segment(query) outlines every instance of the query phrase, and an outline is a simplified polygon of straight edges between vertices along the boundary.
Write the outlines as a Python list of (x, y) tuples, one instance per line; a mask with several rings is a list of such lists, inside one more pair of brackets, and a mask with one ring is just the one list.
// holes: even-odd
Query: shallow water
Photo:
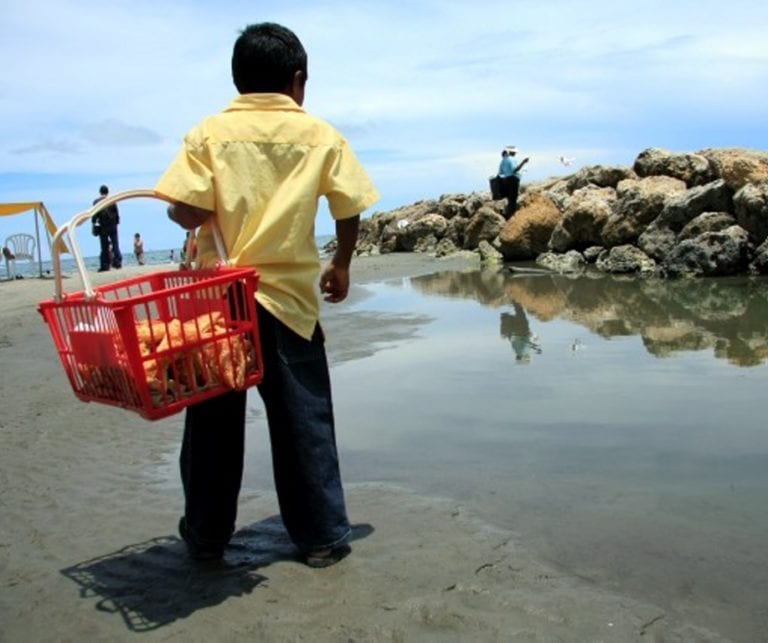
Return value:
[[(526, 275), (493, 271), (451, 272), (365, 286), (368, 296), (331, 313), (326, 320), (343, 472), (346, 482), (381, 480), (407, 485), (421, 492), (454, 498), (482, 518), (514, 532), (522, 545), (556, 566), (609, 589), (623, 592), (678, 612), (734, 640), (763, 641), (768, 629), (768, 434), (765, 419), (765, 387), (768, 380), (768, 279), (743, 279), (680, 281)], [(268, 465), (249, 468), (246, 484), (268, 484)], [(264, 441), (250, 440), (249, 448), (264, 464), (266, 457)]]

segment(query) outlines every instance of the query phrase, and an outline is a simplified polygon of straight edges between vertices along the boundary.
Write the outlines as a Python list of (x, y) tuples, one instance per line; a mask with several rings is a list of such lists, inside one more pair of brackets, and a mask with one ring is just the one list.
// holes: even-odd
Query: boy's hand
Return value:
[(336, 221), (337, 247), (333, 257), (321, 275), (320, 282), (320, 291), (326, 294), (324, 300), (331, 303), (337, 303), (342, 301), (347, 297), (350, 285), (350, 277), (349, 268), (357, 239), (360, 216), (356, 216)]
[(324, 301), (331, 303), (338, 303), (344, 300), (348, 295), (350, 283), (349, 269), (340, 267), (330, 262), (321, 275), (320, 282), (320, 288), (321, 292), (326, 294)]
[(212, 211), (207, 210), (193, 206), (180, 202), (174, 202), (168, 206), (167, 211), (168, 217), (183, 228), (188, 230), (192, 230), (198, 227), (214, 214)]

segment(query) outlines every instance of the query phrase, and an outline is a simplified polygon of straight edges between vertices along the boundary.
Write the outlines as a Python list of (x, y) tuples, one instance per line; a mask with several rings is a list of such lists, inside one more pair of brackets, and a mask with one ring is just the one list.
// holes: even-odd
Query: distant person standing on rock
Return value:
[[(119, 212), (116, 204), (112, 204), (98, 211), (92, 218), (93, 234), (100, 238), (100, 265), (99, 272), (108, 271), (112, 267), (119, 270), (122, 266), (122, 257), (119, 246), (118, 234)], [(99, 190), (100, 196), (92, 202), (94, 206), (107, 197), (109, 191), (107, 185), (102, 185)], [(110, 257), (110, 245), (112, 252)]]
[(507, 198), (507, 202), (504, 213), (505, 218), (509, 219), (515, 212), (517, 208), (517, 203), (520, 181), (520, 172), (525, 164), (530, 160), (526, 157), (517, 165), (516, 160), (517, 149), (513, 146), (502, 150), (502, 159), (500, 163), (498, 175), (502, 180), (502, 192)]

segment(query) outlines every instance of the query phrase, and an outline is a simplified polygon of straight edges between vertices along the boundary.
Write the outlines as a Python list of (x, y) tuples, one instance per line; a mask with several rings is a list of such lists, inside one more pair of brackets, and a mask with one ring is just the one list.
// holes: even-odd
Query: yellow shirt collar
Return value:
[(287, 111), (304, 112), (304, 109), (295, 102), (290, 96), (280, 93), (255, 93), (253, 94), (242, 94), (233, 99), (224, 111), (241, 111), (245, 110), (262, 111)]

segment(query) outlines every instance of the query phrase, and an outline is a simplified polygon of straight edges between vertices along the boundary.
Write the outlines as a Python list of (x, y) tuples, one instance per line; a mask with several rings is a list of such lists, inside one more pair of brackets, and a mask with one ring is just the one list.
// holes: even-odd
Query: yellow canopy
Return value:
[[(49, 244), (51, 239), (56, 233), (57, 227), (46, 207), (42, 202), (27, 202), (23, 203), (0, 203), (0, 216), (8, 216), (23, 213), (34, 209), (35, 214), (35, 224), (38, 254), (38, 260), (40, 276), (43, 277), (42, 264), (42, 258), (40, 241), (39, 218), (43, 219), (48, 234)], [(68, 252), (68, 248), (61, 240), (57, 250), (61, 253)]]

